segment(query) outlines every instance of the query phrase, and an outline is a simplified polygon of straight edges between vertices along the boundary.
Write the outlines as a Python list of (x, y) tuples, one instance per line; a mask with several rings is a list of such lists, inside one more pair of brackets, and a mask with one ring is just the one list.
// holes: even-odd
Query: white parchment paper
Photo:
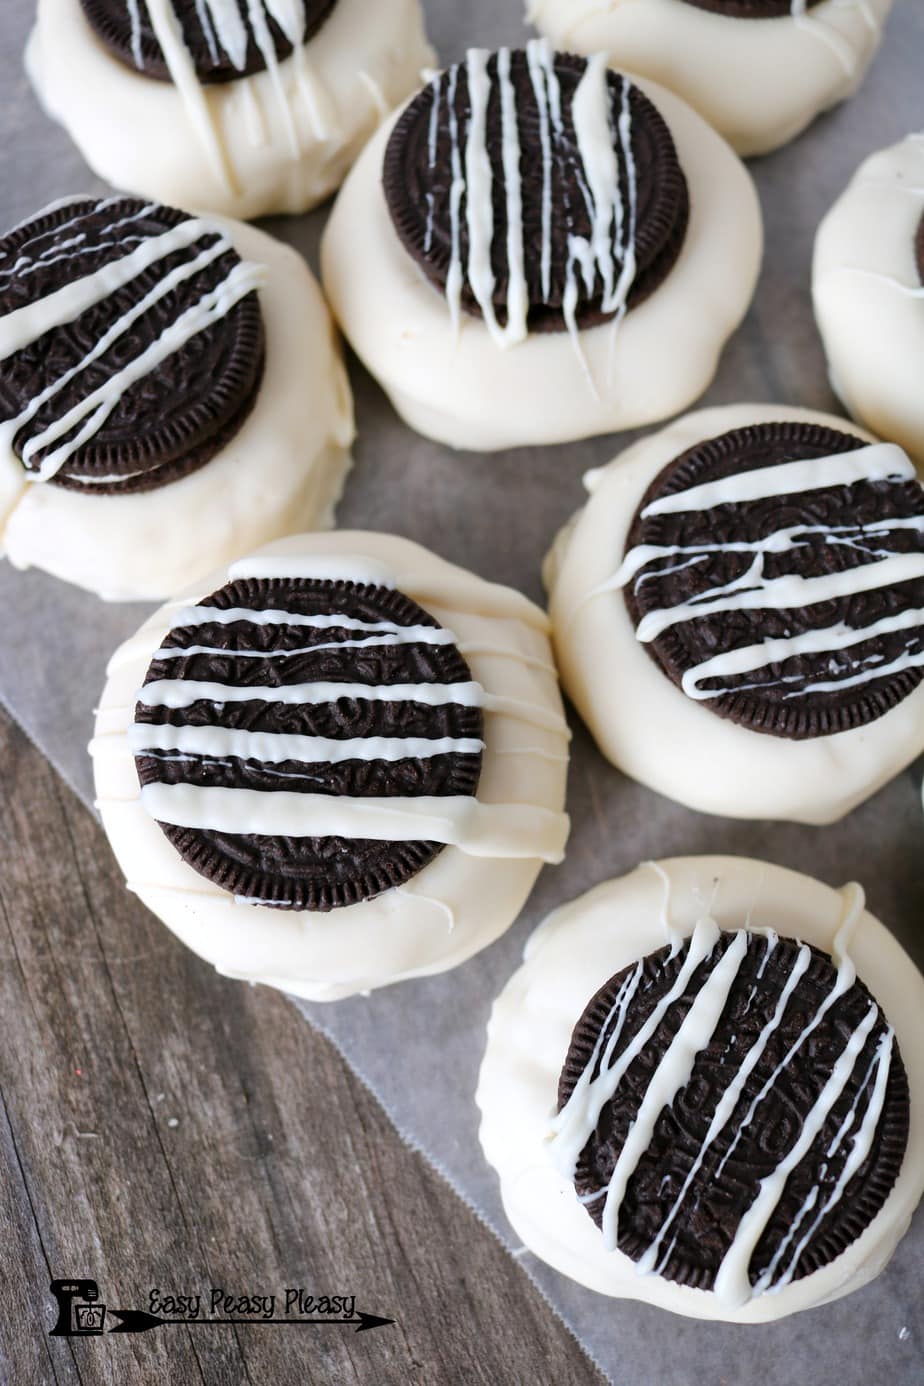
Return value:
[[(839, 825), (824, 830), (696, 816), (627, 781), (606, 763), (573, 717), (576, 735), (568, 798), (574, 832), (565, 864), (544, 872), (522, 918), (498, 944), (456, 971), (329, 1007), (298, 1003), (308, 1019), (328, 1034), (379, 1098), (407, 1141), (423, 1151), (511, 1248), (518, 1251), (502, 1212), (493, 1173), (481, 1159), (473, 1096), (490, 1002), (517, 964), (528, 932), (555, 905), (648, 857), (704, 852), (748, 853), (817, 875), (835, 886), (856, 877), (865, 885), (871, 907), (924, 963), (924, 824), (919, 763)], [(520, 1259), (590, 1354), (620, 1386), (730, 1386), (758, 1382), (766, 1386), (917, 1386), (924, 1378), (924, 1217), (920, 1214), (885, 1274), (860, 1294), (770, 1326), (738, 1327), (702, 1324), (630, 1302), (609, 1301), (566, 1280), (526, 1253)], [(863, 157), (924, 124), (924, 3), (897, 0), (881, 53), (859, 94), (781, 152), (751, 163), (763, 204), (768, 249), (756, 299), (743, 327), (727, 347), (707, 403), (769, 400), (835, 410), (810, 307), (809, 270), (814, 227)], [(555, 530), (582, 501), (581, 473), (612, 458), (629, 436), (491, 456), (453, 454), (412, 434), (397, 419), (378, 388), (354, 361), (351, 365), (359, 425), (356, 465), (338, 515), (343, 525), (389, 530), (435, 547), (444, 557), (542, 600), (538, 566)], [(83, 800), (93, 799), (86, 745), (107, 657), (146, 614), (140, 605), (107, 606), (38, 572), (19, 574), (0, 560), (0, 698)], [(0, 16), (0, 229), (57, 197), (101, 189), (63, 133), (44, 118), (21, 72), (21, 54), (34, 7), (28, 0), (6, 0)], [(519, 0), (425, 0), (431, 38), (444, 62), (459, 58), (467, 46), (518, 42), (526, 36)], [(324, 208), (305, 218), (270, 221), (268, 229), (301, 249), (315, 268)]]

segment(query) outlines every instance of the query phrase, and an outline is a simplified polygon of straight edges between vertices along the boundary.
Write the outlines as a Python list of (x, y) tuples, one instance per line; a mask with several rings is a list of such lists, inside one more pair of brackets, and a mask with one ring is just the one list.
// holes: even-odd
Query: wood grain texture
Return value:
[[(101, 830), (15, 724), (0, 713), (0, 753), (4, 782), (0, 816), (0, 1017), (0, 1162), (4, 1179), (0, 1193), (0, 1381), (20, 1383), (306, 1383), (599, 1382), (597, 1373), (515, 1263), (419, 1156), (405, 1148), (378, 1105), (326, 1040), (311, 1030), (280, 995), (224, 980), (189, 953), (126, 892)], [(172, 1327), (137, 1336), (66, 1339), (46, 1336), (54, 1318), (48, 1280), (59, 1275), (93, 1276), (108, 1307), (147, 1308), (150, 1289), (178, 1292), (278, 1293), (298, 1284), (312, 1292), (356, 1294), (358, 1308), (397, 1319), (396, 1326), (358, 1335), (348, 1328)]]

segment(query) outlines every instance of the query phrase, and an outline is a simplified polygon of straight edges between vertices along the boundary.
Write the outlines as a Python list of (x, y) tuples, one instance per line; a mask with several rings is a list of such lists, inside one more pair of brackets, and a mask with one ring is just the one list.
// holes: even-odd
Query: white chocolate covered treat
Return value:
[(527, 0), (527, 17), (560, 49), (582, 53), (606, 52), (611, 62), (672, 89), (702, 115), (743, 157), (765, 153), (793, 139), (820, 113), (854, 94), (877, 51), (892, 0), (826, 0), (806, 6), (805, 0), (755, 0), (753, 17), (720, 11), (746, 8), (714, 0), (701, 6), (694, 0)]
[(831, 383), (853, 417), (882, 436), (900, 444), (924, 468), (924, 390), (921, 382), (924, 340), (924, 133), (914, 134), (866, 159), (819, 226), (814, 249), (812, 288), (815, 313), (828, 360)]
[(351, 344), (412, 428), (452, 447), (479, 450), (557, 443), (656, 421), (694, 401), (711, 380), (720, 351), (747, 308), (758, 272), (762, 242), (759, 206), (748, 174), (724, 142), (683, 101), (648, 81), (608, 74), (602, 59), (562, 58), (537, 39), (523, 52), (472, 50), (463, 64), (435, 77), (410, 106), (376, 134), (349, 175), (333, 209), (322, 245), (322, 277), (332, 308)]
[[(743, 1323), (768, 1322), (858, 1290), (883, 1269), (905, 1231), (924, 1188), (924, 979), (891, 934), (863, 906), (863, 891), (854, 884), (838, 890), (782, 867), (742, 858), (716, 856), (647, 862), (625, 877), (606, 882), (553, 913), (531, 936), (522, 964), (494, 1004), (477, 1093), (484, 1153), (499, 1175), (505, 1211), (522, 1243), (561, 1272), (603, 1294), (641, 1300), (686, 1316)], [(608, 1109), (623, 1142), (617, 1161), (595, 1165), (601, 1193), (577, 1195), (591, 1171), (582, 1152), (605, 1139)], [(877, 1196), (870, 1200), (857, 1173), (883, 1161)], [(602, 1232), (587, 1208), (605, 1198)], [(568, 1085), (558, 1090), (567, 1055)], [(599, 1047), (586, 1054), (595, 1031)]]
[[(383, 534), (342, 532), (283, 539), (224, 570), (158, 611), (111, 660), (92, 747), (101, 820), (130, 887), (191, 948), (227, 975), (272, 985), (309, 999), (331, 1000), (455, 966), (497, 938), (516, 918), (544, 861), (560, 861), (569, 825), (563, 810), (569, 735), (562, 711), (545, 614), (513, 590), (486, 582), (406, 540)], [(226, 600), (194, 605), (228, 581), (238, 584)], [(251, 848), (241, 834), (256, 834), (263, 856), (251, 863)], [(361, 619), (343, 614), (344, 603), (366, 602)], [(217, 841), (224, 888), (210, 867)], [(234, 862), (246, 867), (243, 885)]]
[[(209, 3), (203, 28), (212, 51), (243, 70), (248, 44), (259, 47), (264, 70), (218, 82), (201, 82), (176, 18), (173, 0), (147, 0), (147, 12), (171, 79), (160, 81), (146, 74), (144, 61), (121, 61), (90, 26), (79, 0), (39, 0), (36, 26), (27, 51), (27, 70), (46, 111), (65, 126), (95, 172), (114, 185), (181, 205), (190, 205), (246, 219), (268, 214), (304, 212), (330, 195), (379, 123), (416, 86), (421, 69), (433, 61), (417, 0), (338, 0), (317, 31), (280, 61), (268, 34), (249, 16), (245, 25), (235, 5)], [(297, 35), (304, 20), (301, 0), (272, 0), (267, 9), (286, 37)], [(138, 20), (138, 6), (127, 0), (125, 25)]]
[[(112, 600), (161, 599), (250, 547), (299, 528), (329, 527), (348, 466), (353, 427), (351, 394), (328, 312), (316, 281), (299, 255), (257, 229), (216, 216), (201, 218), (115, 196), (104, 201), (68, 199), (7, 236), (0, 288), (11, 308), (0, 315), (0, 380), (5, 416), (0, 425), (0, 547), (17, 568), (36, 566)], [(34, 347), (39, 338), (56, 343), (50, 355)]]
[[(877, 444), (841, 419), (792, 407), (760, 404), (723, 407), (693, 413), (633, 445), (609, 465), (586, 476), (589, 500), (558, 536), (545, 565), (557, 658), (564, 686), (606, 756), (625, 773), (690, 808), (734, 817), (779, 819), (818, 824), (837, 821), (924, 751), (924, 646), (923, 497), (908, 457), (893, 444)], [(703, 485), (676, 473), (662, 496), (661, 472), (690, 449), (700, 461), (734, 451), (718, 440), (753, 427), (751, 467)], [(695, 527), (677, 543), (628, 538), (634, 526), (668, 522)], [(775, 434), (773, 465), (761, 465), (761, 437), (769, 424)], [(648, 507), (636, 514), (655, 478)]]

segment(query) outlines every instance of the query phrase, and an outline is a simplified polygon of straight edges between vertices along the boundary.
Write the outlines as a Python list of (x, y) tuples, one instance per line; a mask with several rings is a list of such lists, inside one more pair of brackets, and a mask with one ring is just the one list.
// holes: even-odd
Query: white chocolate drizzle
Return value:
[[(614, 316), (614, 329), (624, 315), (636, 271), (637, 177), (631, 145), (630, 81), (623, 76), (621, 107), (614, 132), (605, 54), (589, 58), (572, 102), (573, 141), (567, 136), (553, 52), (544, 38), (528, 43), (526, 60), (538, 116), (542, 169), (540, 271), (543, 301), (550, 299), (553, 217), (563, 217), (568, 250), (562, 314), (582, 363), (577, 316), (581, 281), (588, 297), (600, 294), (602, 311)], [(526, 275), (519, 114), (509, 48), (499, 49), (493, 77), (488, 70), (490, 54), (484, 49), (470, 49), (464, 62), (471, 111), (463, 132), (456, 109), (459, 67), (451, 68), (445, 85), (450, 146), (450, 257), (445, 293), (455, 331), (459, 329), (462, 288), (467, 280), (493, 341), (502, 349), (521, 343), (528, 335), (529, 288)], [(494, 176), (487, 140), (487, 112), (496, 85), (501, 117), (501, 157), (505, 200), (506, 323), (500, 324), (494, 304), (495, 276), (491, 259), (495, 236), (493, 189)], [(574, 211), (567, 199), (560, 211), (553, 204), (553, 169), (566, 163), (574, 165), (591, 222), (589, 238), (574, 233)], [(440, 76), (433, 78), (428, 140), (428, 167), (431, 177), (437, 173), (438, 116), (443, 84)], [(424, 252), (432, 245), (434, 205), (429, 193)], [(463, 265), (460, 231), (464, 198), (468, 253)], [(621, 181), (624, 174), (628, 194), (624, 204)]]
[[(16, 415), (0, 422), (0, 448), (12, 454), (15, 438), (45, 406), (118, 343), (146, 313), (234, 248), (224, 230), (207, 219), (189, 218), (159, 235), (141, 237), (130, 235), (108, 240), (116, 231), (156, 210), (150, 203), (131, 216), (112, 222), (95, 235), (91, 244), (83, 232), (56, 246), (58, 253), (50, 257), (48, 250), (32, 258), (22, 251), (15, 265), (1, 273), (26, 276), (69, 257), (66, 248), (74, 245), (73, 256), (119, 247), (126, 252), (95, 270), (0, 317), (0, 363), (129, 286), (138, 276), (177, 252), (196, 251), (162, 277), (117, 318), (81, 359), (53, 380)], [(264, 267), (238, 259), (218, 285), (197, 297), (181, 296), (186, 305), (148, 346), (23, 444), (22, 457), (27, 482), (45, 482), (56, 476), (75, 453), (97, 435), (129, 389), (151, 373), (198, 334), (223, 319), (238, 302), (265, 283)], [(112, 204), (106, 199), (83, 210), (68, 223), (54, 229), (55, 235)], [(197, 247), (205, 237), (212, 238), (209, 246)], [(96, 477), (97, 485), (111, 478)]]
[(141, 803), (156, 821), (183, 827), (246, 835), (291, 836), (334, 836), (391, 841), (436, 841), (484, 858), (538, 858), (553, 863), (562, 860), (566, 820), (559, 814), (531, 805), (486, 804), (471, 796), (358, 797), (238, 788), (207, 788), (193, 785), (155, 783), (141, 789)]
[[(881, 1015), (874, 1001), (848, 1039), (788, 1149), (771, 1173), (759, 1182), (756, 1196), (742, 1215), (716, 1275), (714, 1294), (726, 1308), (737, 1308), (765, 1292), (776, 1293), (792, 1280), (803, 1252), (870, 1153), (884, 1105), (894, 1046), (894, 1032), (886, 1027), (859, 1082), (850, 1107), (820, 1161), (814, 1182), (767, 1265), (751, 1284), (750, 1269), (753, 1253), (781, 1198), (790, 1174), (811, 1150), (831, 1112), (853, 1079), (858, 1061)], [(686, 955), (675, 982), (617, 1058), (612, 1058), (622, 1037), (629, 1007), (642, 979), (644, 959), (624, 977), (585, 1066), (564, 1106), (552, 1122), (550, 1150), (555, 1165), (573, 1182), (581, 1154), (599, 1122), (605, 1104), (617, 1098), (619, 1086), (633, 1060), (643, 1051), (675, 1002), (685, 995), (694, 971), (710, 958), (720, 937), (718, 925), (707, 915), (696, 921)], [(749, 934), (739, 929), (716, 965), (702, 981), (683, 1020), (651, 1074), (634, 1121), (630, 1125), (607, 1186), (579, 1198), (584, 1205), (605, 1198), (602, 1217), (603, 1245), (610, 1251), (617, 1247), (619, 1210), (631, 1178), (650, 1143), (659, 1117), (689, 1082), (698, 1055), (709, 1046), (749, 946)], [(711, 1148), (723, 1133), (727, 1135), (750, 1078), (780, 1028), (795, 991), (811, 964), (812, 950), (800, 942), (772, 1013), (730, 1076), (679, 1191), (668, 1204), (655, 1236), (635, 1264), (639, 1275), (662, 1273), (676, 1243), (667, 1239)], [(863, 891), (853, 883), (842, 890), (843, 915), (831, 949), (837, 972), (832, 986), (738, 1121), (726, 1152), (710, 1176), (710, 1184), (720, 1187), (724, 1169), (763, 1103), (837, 1001), (853, 986), (857, 975), (847, 952), (849, 937), (864, 907)], [(774, 930), (761, 930), (765, 950), (743, 1010), (749, 1011), (768, 962), (780, 942)], [(850, 1147), (837, 1179), (822, 1193), (830, 1162), (849, 1138)]]
[(130, 43), (134, 64), (140, 69), (143, 65), (143, 57), (141, 43), (141, 26), (139, 6), (140, 0), (127, 0), (127, 5), (130, 23)]
[[(300, 138), (293, 112), (293, 98), (297, 94), (304, 103), (318, 139), (325, 138), (326, 122), (321, 108), (327, 104), (309, 72), (304, 50), (306, 19), (304, 0), (247, 0), (245, 21), (235, 0), (196, 0), (196, 13), (212, 62), (218, 64), (220, 48), (243, 78), (251, 107), (249, 125), (255, 143), (263, 142), (262, 126), (255, 87), (243, 77), (251, 38), (261, 54), (282, 128), (293, 159), (300, 157)], [(186, 107), (187, 116), (221, 183), (231, 192), (239, 191), (229, 154), (205, 88), (201, 83), (172, 0), (146, 0), (151, 25), (170, 77)], [(131, 29), (132, 58), (137, 68), (144, 72), (138, 0), (127, 0)], [(274, 20), (294, 50), (290, 73), (279, 61), (267, 17)]]
[[(485, 750), (483, 740), (468, 736), (363, 735), (338, 738), (286, 730), (260, 732), (218, 724), (227, 705), (254, 702), (292, 706), (319, 706), (347, 699), (365, 703), (415, 703), (430, 707), (481, 708), (486, 715), (508, 716), (568, 736), (564, 720), (542, 706), (488, 694), (477, 681), (376, 684), (321, 679), (297, 683), (251, 684), (177, 677), (151, 680), (137, 694), (142, 707), (178, 710), (211, 703), (216, 717), (205, 725), (136, 721), (129, 727), (128, 746), (133, 755), (206, 767), (248, 764), (281, 783), (278, 789), (153, 782), (142, 787), (141, 804), (159, 823), (245, 835), (366, 838), (390, 841), (434, 841), (483, 857), (561, 859), (568, 825), (566, 816), (527, 804), (483, 803), (473, 795), (359, 795), (313, 792), (312, 780), (320, 782), (320, 767), (355, 761), (392, 763), (451, 755), (474, 756)], [(282, 660), (312, 651), (419, 644), (446, 646), (455, 640), (446, 628), (384, 621), (363, 621), (334, 611), (312, 615), (275, 608), (176, 606), (171, 632), (193, 632), (204, 626), (288, 627), (319, 632), (323, 640), (291, 650), (230, 649), (220, 645), (190, 644), (169, 636), (153, 658), (171, 661), (212, 654), (226, 660), (264, 658), (274, 670)], [(378, 582), (388, 590), (396, 587), (395, 577), (379, 563), (357, 557), (293, 559), (283, 555), (244, 560), (231, 568), (231, 578), (319, 577), (333, 581)], [(106, 753), (108, 737), (100, 736), (94, 744), (95, 753)], [(289, 790), (285, 781), (298, 780), (309, 789)], [(323, 639), (324, 632), (338, 632), (343, 638)]]
[[(751, 559), (741, 575), (674, 605), (646, 612), (635, 632), (639, 642), (649, 643), (670, 627), (704, 617), (738, 611), (791, 610), (851, 597), (924, 577), (924, 541), (915, 552), (896, 552), (887, 547), (888, 536), (908, 532), (924, 537), (924, 514), (836, 525), (801, 523), (775, 530), (755, 540), (677, 545), (639, 544), (626, 553), (618, 571), (589, 595), (595, 596), (635, 583), (635, 590), (653, 578), (707, 562), (714, 555), (740, 554)], [(887, 664), (875, 653), (864, 660), (849, 660), (845, 667), (829, 660), (830, 678), (787, 673), (760, 684), (736, 684), (736, 691), (769, 686), (783, 687), (785, 700), (855, 686), (924, 665), (924, 608), (906, 608), (859, 627), (841, 621), (827, 627), (722, 650), (683, 673), (681, 685), (685, 695), (700, 702), (720, 695), (715, 683), (762, 670), (796, 656), (844, 653), (865, 642), (905, 631), (907, 636), (903, 651)], [(685, 513), (862, 482), (905, 484), (915, 480), (914, 467), (903, 451), (894, 444), (874, 444), (841, 454), (753, 469), (656, 498), (640, 512), (643, 519), (663, 514)], [(810, 537), (821, 538), (826, 545), (845, 547), (870, 559), (843, 570), (806, 576), (795, 573), (773, 578), (764, 576), (765, 558), (803, 548)]]
[(323, 704), (340, 699), (389, 702), (412, 701), (433, 706), (458, 705), (468, 707), (481, 707), (483, 692), (480, 685), (474, 682), (452, 684), (409, 684), (373, 685), (358, 683), (320, 681), (302, 684), (240, 685), (180, 678), (171, 680), (154, 680), (139, 690), (138, 701), (148, 707), (186, 708), (201, 700), (220, 705), (237, 702), (262, 701), (290, 705)]
[(338, 739), (282, 733), (261, 733), (220, 727), (135, 723), (129, 728), (128, 741), (133, 754), (153, 750), (176, 751), (200, 756), (240, 758), (274, 764), (290, 761), (334, 764), (352, 760), (382, 760), (393, 762), (411, 758), (422, 759), (449, 754), (474, 755), (483, 751), (484, 742), (474, 738), (423, 738), (371, 737)]
[[(720, 1301), (732, 1307), (739, 1307), (767, 1287), (750, 1284), (748, 1270), (753, 1252), (782, 1195), (788, 1177), (810, 1150), (831, 1110), (850, 1082), (858, 1058), (879, 1016), (878, 1007), (873, 1003), (860, 1024), (851, 1035), (829, 1078), (804, 1122), (798, 1139), (770, 1176), (761, 1181), (758, 1195), (741, 1220), (716, 1276), (715, 1292)], [(868, 1133), (870, 1146), (876, 1127)]]
[(572, 1179), (580, 1155), (597, 1124), (604, 1106), (612, 1097), (629, 1066), (652, 1037), (672, 1004), (683, 995), (696, 968), (711, 954), (719, 939), (719, 928), (712, 918), (705, 916), (696, 922), (686, 957), (672, 987), (653, 1009), (649, 1017), (615, 1061), (613, 1056), (624, 1027), (629, 1005), (642, 978), (641, 961), (624, 981), (608, 1016), (601, 1027), (596, 1045), (568, 1100), (552, 1122), (551, 1154), (557, 1167)]

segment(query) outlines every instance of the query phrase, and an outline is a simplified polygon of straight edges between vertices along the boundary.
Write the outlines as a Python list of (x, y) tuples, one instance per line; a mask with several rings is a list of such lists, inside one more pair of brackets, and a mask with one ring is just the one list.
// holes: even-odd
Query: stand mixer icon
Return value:
[(51, 1281), (50, 1290), (58, 1302), (58, 1318), (50, 1332), (50, 1336), (85, 1336), (102, 1334), (107, 1306), (98, 1303), (99, 1293), (97, 1281), (87, 1278), (75, 1279), (56, 1279)]

